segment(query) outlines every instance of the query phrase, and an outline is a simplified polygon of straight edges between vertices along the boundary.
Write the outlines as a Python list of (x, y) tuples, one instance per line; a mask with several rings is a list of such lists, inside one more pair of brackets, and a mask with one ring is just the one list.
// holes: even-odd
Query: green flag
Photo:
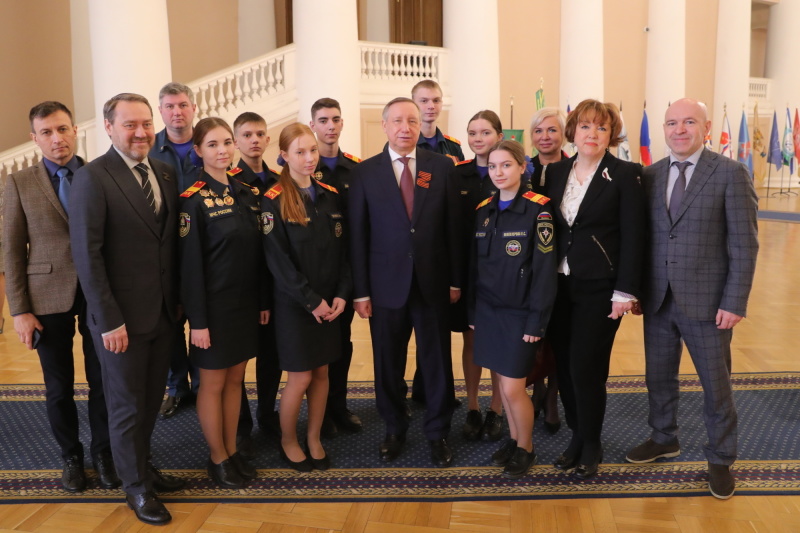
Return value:
[(538, 89), (535, 94), (536, 104), (536, 109), (539, 110), (545, 107), (545, 102), (544, 93), (542, 88)]

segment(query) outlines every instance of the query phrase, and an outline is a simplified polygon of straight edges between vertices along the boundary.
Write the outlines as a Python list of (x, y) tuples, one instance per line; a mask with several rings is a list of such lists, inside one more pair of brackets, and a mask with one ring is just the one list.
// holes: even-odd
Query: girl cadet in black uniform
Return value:
[(526, 377), (533, 366), (539, 340), (544, 336), (556, 295), (556, 256), (554, 249), (553, 219), (548, 198), (528, 190), (522, 183), (526, 162), (522, 146), (514, 141), (502, 141), (490, 149), (488, 156), (489, 176), (499, 192), (479, 203), (475, 220), (474, 244), (470, 272), (470, 323), (475, 331), (475, 363), (496, 372), (503, 404), (507, 415), (511, 438), (491, 456), (495, 465), (504, 466), (503, 476), (514, 479), (524, 476), (536, 459), (532, 439), (534, 417), (532, 404), (526, 392)]
[[(463, 251), (469, 253), (474, 235), (475, 206), (489, 196), (495, 194), (497, 189), (488, 177), (488, 151), (503, 138), (501, 121), (497, 114), (490, 110), (483, 110), (475, 114), (468, 123), (467, 131), (469, 146), (476, 158), (458, 163), (454, 173), (459, 187), (462, 204), (462, 213), (464, 242)], [(468, 326), (467, 311), (467, 297), (462, 297), (459, 301), (451, 306), (451, 331), (463, 333), (462, 361), (467, 395), (468, 410), (462, 432), (466, 440), (477, 440), (484, 437), (494, 442), (502, 437), (502, 402), (495, 373), (491, 371), (492, 385), (492, 398), (484, 420), (478, 404), (478, 391), (483, 368), (474, 363), (473, 348), (474, 333)], [(469, 260), (464, 260), (465, 269), (469, 268)], [(468, 279), (467, 271), (463, 279)]]
[(567, 449), (555, 460), (554, 466), (582, 480), (596, 475), (603, 456), (601, 435), (606, 405), (606, 386), (613, 343), (623, 315), (631, 309), (639, 293), (644, 248), (645, 202), (640, 180), (640, 165), (620, 160), (609, 153), (608, 147), (618, 146), (621, 122), (616, 105), (595, 100), (583, 100), (567, 118), (565, 137), (578, 148), (575, 157), (548, 165), (547, 182), (549, 195), (553, 200), (558, 239), (558, 295), (548, 336), (555, 352), (561, 398), (572, 437)]
[[(262, 225), (264, 249), (269, 267), (274, 279), (274, 315), (279, 363), (289, 376), (281, 396), (280, 419), (282, 433), (280, 450), (282, 458), (294, 469), (305, 472), (315, 469), (327, 470), (331, 463), (320, 441), (320, 433), (325, 411), (328, 392), (328, 364), (340, 356), (340, 326), (336, 321), (344, 309), (352, 288), (351, 275), (347, 258), (341, 201), (335, 188), (312, 178), (319, 159), (317, 142), (311, 130), (305, 125), (295, 123), (284, 128), (279, 139), (280, 154), (286, 163), (275, 186), (268, 190), (262, 199)], [(307, 445), (304, 450), (298, 441), (296, 426), (304, 393), (308, 399)]]
[(197, 399), (197, 412), (202, 431), (210, 449), (207, 467), (210, 477), (225, 488), (241, 488), (246, 480), (255, 478), (256, 472), (236, 451), (236, 436), (241, 398), (241, 389), (247, 360), (257, 354), (258, 323), (265, 324), (269, 318), (265, 296), (258, 283), (260, 269), (265, 268), (259, 233), (259, 192), (234, 178), (240, 169), (227, 170), (234, 155), (233, 133), (227, 123), (219, 118), (204, 118), (195, 126), (193, 135), (194, 149), (203, 161), (203, 169), (197, 182), (181, 194), (179, 253), (182, 265), (181, 297), (190, 326), (190, 360), (200, 369), (201, 381)]

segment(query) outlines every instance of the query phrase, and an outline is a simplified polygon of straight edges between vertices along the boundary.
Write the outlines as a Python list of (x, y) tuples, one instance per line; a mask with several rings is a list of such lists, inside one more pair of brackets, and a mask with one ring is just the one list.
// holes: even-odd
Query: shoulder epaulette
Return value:
[(525, 198), (531, 201), (539, 204), (544, 205), (550, 201), (550, 198), (540, 194), (535, 193), (531, 191), (529, 191), (521, 195)]
[(461, 145), (461, 142), (457, 139), (448, 135), (444, 134), (443, 133), (444, 138), (453, 142), (459, 145)]
[(474, 159), (470, 159), (468, 160), (460, 161), (456, 163), (456, 166), (472, 163)]
[(232, 177), (242, 172), (242, 169), (238, 167), (235, 167), (227, 171), (227, 175)]
[(183, 197), (188, 198), (201, 189), (207, 184), (203, 181), (197, 181), (179, 196)]
[(267, 170), (271, 173), (276, 176), (279, 176), (280, 174), (280, 172), (274, 170), (268, 167), (267, 166)]
[(268, 190), (267, 191), (264, 196), (265, 196), (270, 199), (273, 199), (280, 195), (282, 191), (282, 187), (278, 184), (276, 184)]
[(362, 160), (359, 158), (355, 156), (348, 153), (343, 152), (342, 154), (344, 157), (357, 163), (360, 163)]
[(324, 188), (330, 191), (338, 194), (338, 190), (334, 187), (323, 182), (319, 181), (317, 181), (318, 184)]
[(475, 209), (477, 210), (491, 202), (491, 201), (493, 198), (493, 196), (491, 196), (482, 201), (477, 205)]

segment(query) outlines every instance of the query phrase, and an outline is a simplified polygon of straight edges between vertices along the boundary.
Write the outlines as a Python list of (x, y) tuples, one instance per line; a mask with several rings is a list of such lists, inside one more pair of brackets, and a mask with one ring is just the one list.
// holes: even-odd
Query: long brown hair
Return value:
[[(280, 215), (284, 221), (291, 220), (296, 222), (303, 226), (307, 225), (307, 214), (304, 200), (297, 186), (291, 176), (288, 161), (283, 167), (279, 177), (278, 182), (282, 189), (282, 193), (279, 197)], [(279, 137), (279, 149), (284, 152), (288, 152), (291, 144), (295, 139), (304, 135), (308, 135), (314, 138), (313, 132), (307, 125), (299, 123), (293, 123), (283, 128)], [(312, 186), (314, 181), (312, 177)]]

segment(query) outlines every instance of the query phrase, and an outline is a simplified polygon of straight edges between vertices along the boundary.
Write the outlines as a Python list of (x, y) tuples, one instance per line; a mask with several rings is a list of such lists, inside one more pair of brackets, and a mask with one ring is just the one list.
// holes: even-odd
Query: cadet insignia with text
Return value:
[(185, 237), (189, 234), (191, 225), (191, 216), (187, 213), (183, 212), (179, 214), (179, 237)]

